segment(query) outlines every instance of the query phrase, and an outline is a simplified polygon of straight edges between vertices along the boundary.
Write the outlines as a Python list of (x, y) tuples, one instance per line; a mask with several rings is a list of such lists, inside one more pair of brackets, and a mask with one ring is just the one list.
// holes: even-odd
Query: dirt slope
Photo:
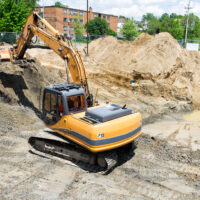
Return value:
[(13, 64), (9, 62), (5, 62), (0, 65), (0, 100), (10, 104), (17, 103), (31, 108), (35, 110), (39, 109), (39, 104), (41, 97), (41, 92), (45, 85), (50, 85), (56, 83), (62, 83), (62, 79), (56, 77), (59, 77), (40, 65), (41, 64), (36, 63), (30, 60), (23, 63)]

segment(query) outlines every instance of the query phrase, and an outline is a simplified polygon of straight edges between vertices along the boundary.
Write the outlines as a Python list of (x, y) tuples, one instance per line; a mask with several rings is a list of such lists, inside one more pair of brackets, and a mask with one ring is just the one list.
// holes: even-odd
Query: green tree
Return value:
[(55, 4), (55, 6), (59, 7), (68, 8), (68, 6), (61, 3), (62, 2), (56, 1)]
[(182, 39), (184, 36), (184, 30), (180, 25), (179, 20), (170, 18), (171, 17), (166, 17), (162, 20), (160, 28), (161, 33), (162, 32), (169, 32), (174, 38), (178, 39)]
[(110, 35), (115, 37), (116, 36), (117, 36), (116, 32), (109, 28), (107, 30), (107, 35)]
[(0, 32), (20, 32), (21, 30), (21, 28), (26, 21), (27, 17), (30, 13), (32, 10), (32, 8), (29, 4), (29, 7), (26, 0), (17, 0), (19, 1), (13, 0), (1, 0), (0, 3)]
[(142, 21), (145, 22), (143, 21), (148, 21), (152, 20), (156, 18), (152, 13), (147, 13), (147, 14), (142, 16)]
[[(195, 16), (192, 12), (189, 16), (188, 27), (188, 39), (193, 39), (200, 38), (200, 20), (198, 16)], [(185, 15), (186, 16), (181, 16), (183, 17), (179, 19), (181, 25), (184, 29), (184, 33), (185, 32), (186, 26), (187, 16)]]
[[(188, 38), (191, 39), (200, 38), (200, 33), (199, 35), (200, 29), (199, 31), (200, 23), (200, 19), (192, 13), (189, 15), (188, 31)], [(186, 18), (185, 16), (185, 20), (186, 22)]]
[(176, 19), (178, 17), (176, 13), (171, 13), (170, 16), (170, 18)]
[(134, 21), (135, 20), (127, 19), (126, 20), (122, 27), (121, 32), (124, 37), (128, 40), (132, 40), (135, 35), (135, 38), (138, 34), (138, 31), (136, 29), (134, 22)]
[(141, 23), (139, 23), (138, 26), (139, 28), (143, 28), (143, 24)]
[[(36, 3), (40, 1), (38, 0), (24, 0), (28, 8), (31, 8), (32, 10), (37, 6), (40, 4)], [(18, 2), (19, 2), (19, 0), (15, 1)]]
[(108, 30), (108, 25), (106, 21), (104, 20), (106, 19), (102, 19), (99, 17), (98, 17), (94, 18), (95, 19), (89, 21), (88, 24), (88, 28), (86, 23), (85, 26), (86, 30), (88, 30), (88, 33), (91, 35), (106, 35)]
[(200, 19), (197, 17), (195, 20), (195, 24), (193, 30), (194, 37), (195, 39), (198, 38), (200, 39)]
[(83, 26), (83, 25), (80, 20), (81, 20), (80, 16), (76, 16), (74, 19), (72, 26), (74, 28), (75, 34), (78, 38), (81, 38), (83, 35), (85, 30)]
[(156, 17), (148, 21), (147, 28), (147, 33), (151, 34), (155, 34), (156, 33), (159, 28), (160, 30), (160, 22)]
[(169, 14), (167, 13), (166, 13), (162, 14), (162, 16), (160, 17), (160, 21), (164, 20), (165, 18), (169, 18)]
[(38, 3), (36, 3), (35, 7), (40, 7), (40, 4)]

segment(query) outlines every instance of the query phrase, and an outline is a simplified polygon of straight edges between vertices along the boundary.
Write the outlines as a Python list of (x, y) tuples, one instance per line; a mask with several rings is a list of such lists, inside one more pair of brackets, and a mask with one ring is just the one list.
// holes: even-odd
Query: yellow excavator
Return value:
[[(28, 17), (26, 22), (18, 38), (16, 47), (9, 49), (9, 60), (15, 61), (23, 58), (26, 50), (30, 44), (33, 36), (37, 36), (48, 46), (58, 54), (61, 58), (65, 60), (67, 83), (48, 86), (44, 87), (42, 105), (42, 118), (46, 126), (56, 132), (57, 136), (61, 136), (66, 139), (66, 142), (47, 138), (33, 137), (29, 138), (29, 143), (36, 151), (44, 154), (84, 163), (92, 166), (96, 166), (107, 172), (118, 163), (118, 148), (126, 146), (130, 146), (133, 142), (141, 133), (141, 122), (142, 124), (141, 114), (132, 110), (124, 105), (111, 104), (96, 106), (93, 105), (93, 96), (89, 91), (85, 68), (79, 53), (76, 48), (73, 47), (71, 42), (67, 40), (44, 19), (41, 18), (36, 12), (32, 12)], [(69, 79), (69, 72), (71, 76), (71, 82)]]

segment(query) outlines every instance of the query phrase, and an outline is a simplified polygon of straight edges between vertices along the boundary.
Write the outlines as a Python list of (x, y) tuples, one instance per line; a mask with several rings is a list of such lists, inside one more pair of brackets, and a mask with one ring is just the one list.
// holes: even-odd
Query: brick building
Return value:
[[(71, 8), (67, 8), (52, 6), (48, 6), (44, 7), (37, 7), (36, 10), (38, 13), (42, 15), (44, 8), (44, 17), (53, 27), (66, 36), (73, 36), (74, 34), (74, 30), (72, 26), (73, 20), (76, 16), (80, 16), (80, 21), (83, 25), (88, 22), (87, 21), (87, 12), (88, 11)], [(118, 16), (113, 15), (94, 12), (90, 6), (88, 16), (89, 20), (91, 20), (95, 18), (95, 17), (99, 17), (106, 20), (106, 21), (111, 29), (114, 30), (117, 34)]]

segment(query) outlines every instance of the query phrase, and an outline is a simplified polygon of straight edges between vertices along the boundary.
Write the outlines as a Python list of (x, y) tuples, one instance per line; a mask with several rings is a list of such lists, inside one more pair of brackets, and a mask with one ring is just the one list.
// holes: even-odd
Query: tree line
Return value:
[[(157, 17), (155, 16), (151, 13), (147, 13), (146, 15), (143, 15), (142, 20), (142, 22), (147, 22), (147, 27), (146, 32), (150, 34), (154, 34), (157, 32), (155, 31), (164, 32), (169, 32), (174, 38), (179, 39), (183, 39), (185, 34), (186, 26), (187, 15), (178, 15), (175, 13), (173, 13), (169, 15), (168, 13), (164, 13), (161, 17)], [(192, 13), (189, 15), (188, 34), (188, 39), (194, 39), (199, 38), (200, 40), (200, 18)], [(143, 23), (142, 26), (143, 28)]]
[[(176, 40), (184, 39), (186, 28), (186, 24), (187, 16), (179, 15), (178, 16), (175, 12), (169, 15), (168, 13), (164, 13), (161, 17), (157, 17), (155, 16), (151, 13), (146, 13), (148, 14), (143, 15), (140, 23), (137, 23), (138, 29), (136, 29), (136, 25), (133, 19), (126, 18), (122, 16), (120, 16), (120, 18), (124, 18), (125, 22), (121, 30), (121, 34), (128, 40), (132, 40), (133, 38), (138, 36), (141, 32), (146, 32), (151, 35), (161, 32), (167, 32), (171, 34)], [(200, 18), (192, 13), (189, 15), (188, 32), (188, 39), (194, 40), (196, 39), (200, 39)]]
[[(160, 17), (155, 17), (152, 13), (148, 13), (143, 16), (141, 22), (137, 24), (138, 27), (136, 28), (136, 23), (132, 17), (132, 19), (121, 16), (118, 18), (124, 18), (126, 23), (123, 23), (121, 30), (121, 35), (123, 35), (125, 39), (130, 40), (137, 36), (142, 32), (146, 32), (150, 34), (155, 34), (159, 32), (169, 32), (174, 38), (179, 39), (183, 39), (185, 33), (187, 16), (179, 15), (175, 13), (169, 14), (165, 13)], [(0, 32), (20, 32), (23, 25), (26, 21), (27, 17), (32, 10), (37, 6), (39, 6), (38, 1), (40, 0), (0, 0)], [(80, 21), (80, 17), (76, 16), (72, 24), (76, 36), (83, 36), (87, 29), (90, 35), (111, 35), (116, 36), (116, 33), (109, 26), (105, 19), (97, 17), (89, 21), (88, 26), (87, 24), (83, 25)], [(188, 35), (188, 39), (200, 39), (200, 18), (192, 13), (189, 16)], [(55, 2), (55, 6), (63, 7), (67, 8), (69, 6), (63, 5), (59, 1)]]

